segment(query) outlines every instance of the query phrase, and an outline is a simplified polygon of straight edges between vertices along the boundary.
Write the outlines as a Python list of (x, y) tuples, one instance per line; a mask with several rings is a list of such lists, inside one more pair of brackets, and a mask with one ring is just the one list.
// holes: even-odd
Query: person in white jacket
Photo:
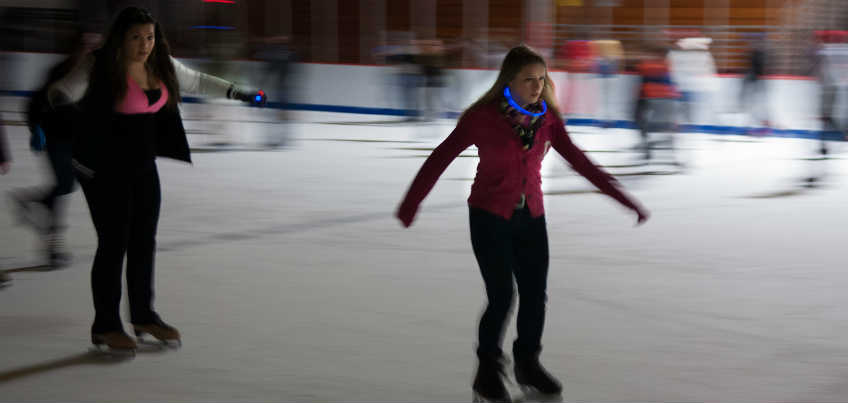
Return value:
[(131, 321), (137, 338), (147, 333), (169, 345), (181, 345), (181, 336), (176, 328), (165, 323), (153, 309), (153, 274), (156, 236), (161, 198), (160, 184), (155, 159), (160, 156), (191, 162), (189, 149), (177, 104), (183, 92), (255, 102), (265, 101), (263, 92), (247, 92), (224, 80), (191, 70), (172, 58), (163, 31), (150, 13), (140, 8), (128, 7), (117, 16), (102, 47), (48, 89), (50, 104), (73, 103), (79, 106), (78, 119), (74, 119), (73, 164), (77, 178), (83, 190), (97, 234), (98, 242), (91, 275), (95, 317), (91, 330), (92, 343), (99, 348), (116, 353), (134, 354), (137, 342), (124, 332), (119, 312), (123, 262), (126, 256), (126, 272)]

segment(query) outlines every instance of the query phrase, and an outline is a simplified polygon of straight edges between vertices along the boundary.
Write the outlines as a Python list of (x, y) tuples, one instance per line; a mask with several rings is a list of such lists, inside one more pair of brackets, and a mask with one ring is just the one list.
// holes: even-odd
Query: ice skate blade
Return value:
[(136, 331), (135, 334), (136, 334), (137, 342), (148, 346), (157, 346), (163, 348), (174, 349), (178, 349), (182, 347), (181, 339), (163, 340), (157, 339), (148, 333), (141, 331)]
[(519, 402), (521, 401), (510, 397), (503, 399), (492, 399), (486, 398), (482, 396), (476, 392), (473, 392), (472, 398), (472, 402), (477, 403), (486, 403), (490, 402), (507, 403)]
[(45, 224), (39, 221), (35, 216), (37, 213), (28, 205), (29, 201), (25, 200), (19, 195), (13, 192), (9, 192), (8, 196), (15, 206), (15, 221), (17, 225), (30, 227), (38, 232), (46, 232)]
[(561, 393), (557, 394), (545, 394), (530, 386), (524, 385), (518, 385), (523, 394), (522, 401), (525, 402), (563, 402), (563, 397)]
[(53, 271), (65, 269), (71, 266), (73, 262), (71, 258), (62, 258), (60, 259), (48, 259), (48, 263), (44, 271)]
[(109, 357), (119, 359), (131, 359), (135, 358), (136, 353), (136, 349), (113, 349), (103, 344), (96, 344), (89, 349), (89, 351), (97, 355)]

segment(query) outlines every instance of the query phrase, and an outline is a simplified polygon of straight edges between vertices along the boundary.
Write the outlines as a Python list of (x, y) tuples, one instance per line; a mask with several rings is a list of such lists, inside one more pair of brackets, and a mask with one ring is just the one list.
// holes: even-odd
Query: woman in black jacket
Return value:
[(131, 321), (137, 337), (146, 333), (165, 343), (179, 346), (181, 338), (178, 329), (165, 323), (153, 309), (153, 276), (156, 234), (161, 200), (160, 184), (155, 159), (162, 156), (190, 162), (189, 148), (177, 105), (182, 91), (198, 93), (203, 95), (252, 100), (256, 95), (240, 91), (230, 82), (188, 69), (170, 56), (170, 50), (161, 28), (148, 11), (130, 6), (118, 15), (101, 49), (47, 91), (52, 102), (78, 102), (83, 118), (75, 128), (72, 162), (89, 207), (98, 238), (98, 245), (92, 269), (92, 287), (95, 309), (95, 318), (91, 331), (93, 343), (97, 346), (107, 345), (111, 351), (133, 353), (137, 343), (123, 331), (119, 312), (123, 261), (126, 254), (127, 266), (127, 282)]

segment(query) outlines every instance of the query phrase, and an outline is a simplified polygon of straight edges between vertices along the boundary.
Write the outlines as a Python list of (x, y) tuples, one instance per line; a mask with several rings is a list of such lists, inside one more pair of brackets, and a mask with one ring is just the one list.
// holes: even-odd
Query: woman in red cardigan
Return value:
[(504, 385), (501, 346), (505, 325), (513, 297), (513, 276), (518, 286), (519, 306), (517, 321), (517, 338), (513, 345), (515, 381), (525, 390), (550, 397), (561, 395), (562, 385), (542, 367), (539, 361), (544, 323), (549, 255), (541, 185), (541, 162), (551, 146), (565, 158), (574, 169), (602, 191), (636, 213), (639, 225), (647, 219), (648, 213), (638, 202), (621, 191), (614, 178), (594, 165), (570, 139), (554, 103), (554, 91), (543, 57), (523, 45), (510, 50), (504, 60), (498, 77), (491, 89), (465, 111), (454, 130), (431, 154), (418, 173), (396, 213), (405, 227), (411, 225), (420, 204), (447, 166), (467, 147), (476, 145), (480, 159), (469, 199), (471, 242), (486, 288), (488, 304), (480, 320), (477, 353), (479, 363), (473, 386), (475, 399), (509, 401), (510, 397)]

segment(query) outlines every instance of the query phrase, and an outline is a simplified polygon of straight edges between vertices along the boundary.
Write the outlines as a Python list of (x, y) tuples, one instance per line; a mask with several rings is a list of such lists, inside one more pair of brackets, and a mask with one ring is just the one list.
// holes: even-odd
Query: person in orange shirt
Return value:
[(645, 160), (650, 160), (653, 145), (649, 140), (649, 133), (658, 131), (669, 132), (675, 130), (676, 126), (677, 104), (679, 94), (672, 81), (669, 67), (666, 57), (666, 49), (657, 45), (651, 45), (646, 48), (644, 59), (636, 66), (642, 80), (639, 86), (639, 94), (634, 118), (642, 140), (641, 147), (643, 151)]

